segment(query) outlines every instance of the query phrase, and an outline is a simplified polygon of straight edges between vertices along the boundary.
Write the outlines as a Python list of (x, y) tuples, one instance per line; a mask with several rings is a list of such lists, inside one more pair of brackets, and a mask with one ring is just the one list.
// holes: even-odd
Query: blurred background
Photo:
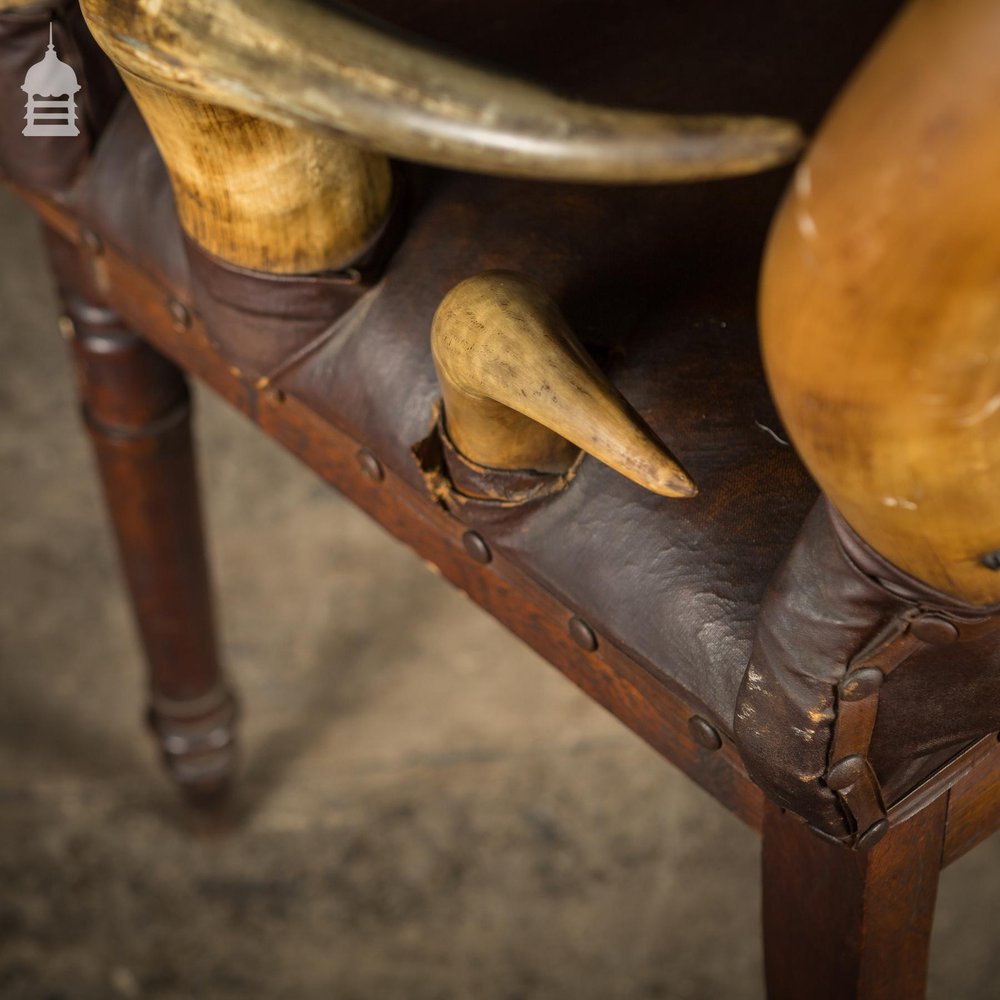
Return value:
[[(763, 998), (756, 836), (412, 555), (207, 392), (196, 397), (202, 476), (225, 654), (244, 709), (240, 783), (226, 812), (208, 818), (187, 811), (159, 766), (142, 725), (144, 675), (86, 442), (79, 430), (69, 367), (56, 327), (57, 308), (32, 215), (0, 191), (0, 644), (0, 998), (6, 1000), (407, 998), (574, 998)], [(943, 873), (932, 956), (931, 997), (1000, 998), (1000, 837), (995, 837)]]

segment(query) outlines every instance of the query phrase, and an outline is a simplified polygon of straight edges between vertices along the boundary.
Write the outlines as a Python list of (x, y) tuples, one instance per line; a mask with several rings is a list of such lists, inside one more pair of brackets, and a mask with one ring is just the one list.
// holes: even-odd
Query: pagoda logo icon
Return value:
[(28, 136), (76, 136), (80, 134), (76, 121), (77, 114), (75, 96), (81, 88), (73, 68), (59, 59), (55, 51), (52, 36), (52, 26), (50, 22), (49, 43), (42, 59), (28, 69), (21, 89), (27, 94), (26, 121), (22, 134)]

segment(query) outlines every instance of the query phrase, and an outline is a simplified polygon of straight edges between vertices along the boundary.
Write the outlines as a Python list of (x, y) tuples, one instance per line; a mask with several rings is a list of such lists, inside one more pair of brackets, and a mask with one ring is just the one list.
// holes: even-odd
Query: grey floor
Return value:
[[(246, 707), (241, 784), (228, 822), (208, 824), (185, 812), (162, 775), (141, 726), (142, 668), (84, 440), (79, 433), (51, 287), (29, 214), (4, 194), (0, 196), (0, 510), (0, 651), (0, 996), (6, 1000), (310, 998), (580, 998), (761, 998), (756, 837), (408, 552), (207, 393), (197, 395), (207, 513), (221, 605), (225, 654)], [(932, 996), (972, 1000), (1000, 997), (1000, 838), (995, 838), (944, 873), (934, 945)]]

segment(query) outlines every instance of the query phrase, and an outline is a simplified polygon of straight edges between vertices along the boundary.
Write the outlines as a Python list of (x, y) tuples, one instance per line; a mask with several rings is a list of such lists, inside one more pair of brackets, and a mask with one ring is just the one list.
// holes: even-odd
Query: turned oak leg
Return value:
[(66, 307), (73, 326), (72, 342), (84, 419), (92, 440), (149, 671), (149, 722), (171, 774), (181, 787), (199, 797), (214, 795), (225, 787), (234, 761), (235, 705), (220, 669), (214, 634), (210, 587), (202, 531), (190, 428), (190, 399), (183, 372), (140, 339), (123, 328), (115, 312), (71, 298)]
[(766, 974), (769, 1000), (919, 1000), (925, 996), (928, 952), (944, 837), (947, 796), (942, 796), (916, 815), (891, 831), (867, 852), (855, 852), (819, 838), (793, 817), (767, 802), (763, 837), (763, 907)]

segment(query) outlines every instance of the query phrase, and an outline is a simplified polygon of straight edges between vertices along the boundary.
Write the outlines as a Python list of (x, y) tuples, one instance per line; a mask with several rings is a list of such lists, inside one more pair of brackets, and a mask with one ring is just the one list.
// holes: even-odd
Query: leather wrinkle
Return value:
[[(769, 585), (756, 626), (752, 655), (742, 684), (735, 716), (735, 739), (752, 777), (770, 797), (826, 833), (845, 839), (856, 832), (823, 779), (829, 766), (845, 755), (859, 753), (870, 763), (876, 793), (889, 805), (964, 746), (1000, 728), (1000, 645), (997, 641), (998, 609), (969, 606), (911, 579), (864, 546), (823, 497), (807, 519), (791, 551)], [(957, 642), (938, 646), (918, 639), (909, 628), (928, 609), (947, 618), (958, 630)], [(838, 703), (841, 682), (877, 667), (886, 679), (863, 700)]]

